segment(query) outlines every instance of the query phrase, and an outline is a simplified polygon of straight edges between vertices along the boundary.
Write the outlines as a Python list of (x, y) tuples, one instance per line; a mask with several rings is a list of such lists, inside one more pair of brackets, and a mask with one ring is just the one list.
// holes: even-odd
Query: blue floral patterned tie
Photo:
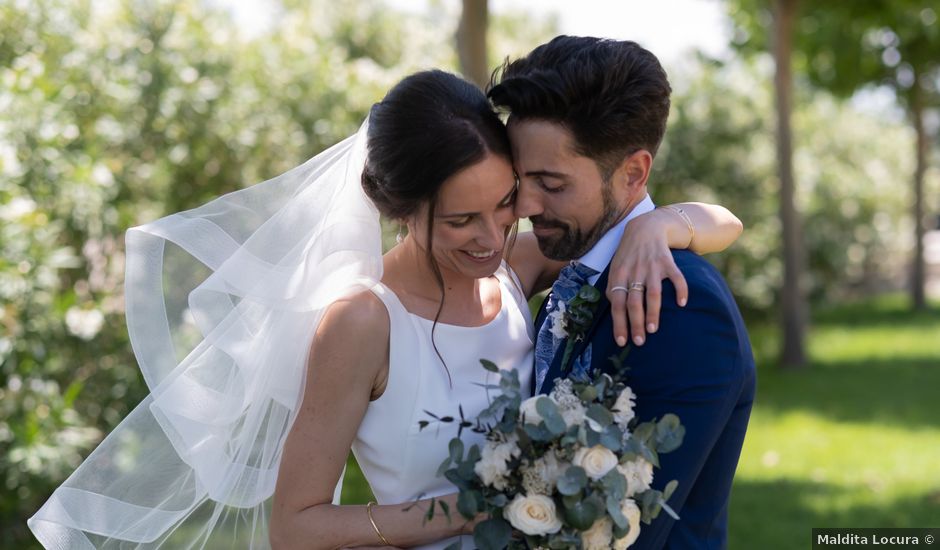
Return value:
[(538, 333), (535, 350), (536, 382), (536, 395), (540, 392), (559, 345), (566, 338), (559, 338), (552, 333), (553, 318), (551, 314), (559, 309), (559, 301), (567, 303), (576, 295), (583, 285), (587, 284), (588, 279), (594, 275), (598, 274), (598, 271), (579, 263), (573, 262), (561, 270), (559, 277), (553, 285), (546, 307), (547, 315)]

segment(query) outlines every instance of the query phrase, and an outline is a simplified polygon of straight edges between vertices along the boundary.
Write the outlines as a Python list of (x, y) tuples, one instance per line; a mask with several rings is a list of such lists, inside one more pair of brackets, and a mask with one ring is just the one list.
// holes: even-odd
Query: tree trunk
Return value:
[(926, 270), (924, 254), (925, 223), (924, 214), (924, 180), (927, 167), (928, 139), (924, 125), (923, 114), (924, 109), (922, 88), (919, 76), (915, 74), (915, 80), (910, 92), (910, 114), (916, 136), (916, 162), (914, 178), (914, 195), (913, 214), (915, 229), (915, 250), (912, 265), (911, 288), (911, 297), (914, 310), (925, 310), (927, 306), (925, 291), (926, 283)]
[(490, 74), (488, 69), (486, 37), (488, 22), (488, 11), (487, 0), (462, 0), (462, 13), (457, 31), (456, 38), (460, 69), (464, 76), (482, 88), (487, 84)]
[(783, 339), (781, 354), (782, 367), (793, 368), (806, 366), (805, 342), (806, 320), (806, 302), (801, 283), (804, 260), (804, 252), (800, 227), (800, 218), (795, 203), (795, 186), (793, 172), (793, 152), (791, 122), (792, 102), (792, 69), (791, 64), (792, 42), (797, 5), (795, 0), (773, 0), (773, 53), (775, 61), (775, 96), (777, 115), (777, 131), (776, 142), (780, 190), (779, 213), (782, 227), (784, 276), (781, 300)]

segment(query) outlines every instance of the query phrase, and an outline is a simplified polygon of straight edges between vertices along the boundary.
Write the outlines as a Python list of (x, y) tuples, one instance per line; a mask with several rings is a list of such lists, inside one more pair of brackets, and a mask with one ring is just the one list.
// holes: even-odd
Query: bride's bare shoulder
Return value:
[(385, 341), (389, 335), (389, 326), (390, 322), (388, 312), (381, 299), (368, 289), (336, 301), (328, 307), (318, 328), (317, 333), (318, 338), (325, 336), (354, 335), (359, 339), (368, 338), (377, 338)]

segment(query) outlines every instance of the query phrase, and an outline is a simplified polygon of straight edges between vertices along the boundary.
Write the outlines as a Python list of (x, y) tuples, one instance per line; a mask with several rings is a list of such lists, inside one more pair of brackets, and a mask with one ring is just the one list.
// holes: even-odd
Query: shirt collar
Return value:
[(608, 230), (586, 254), (577, 260), (579, 262), (597, 271), (598, 275), (593, 276), (587, 281), (591, 284), (595, 284), (612, 259), (621, 240), (627, 224), (633, 219), (655, 209), (655, 205), (648, 193), (645, 198), (639, 203), (619, 222)]

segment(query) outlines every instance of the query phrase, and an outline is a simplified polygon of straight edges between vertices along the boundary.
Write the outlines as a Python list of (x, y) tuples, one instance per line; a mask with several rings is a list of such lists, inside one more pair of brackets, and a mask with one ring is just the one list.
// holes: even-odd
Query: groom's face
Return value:
[(569, 260), (578, 258), (586, 254), (608, 229), (620, 219), (622, 212), (618, 206), (621, 202), (612, 186), (606, 182), (594, 160), (576, 153), (571, 133), (559, 124), (540, 120), (511, 120), (508, 125), (516, 170), (521, 180), (515, 206), (516, 216), (530, 218), (541, 251), (546, 257), (557, 260)]

